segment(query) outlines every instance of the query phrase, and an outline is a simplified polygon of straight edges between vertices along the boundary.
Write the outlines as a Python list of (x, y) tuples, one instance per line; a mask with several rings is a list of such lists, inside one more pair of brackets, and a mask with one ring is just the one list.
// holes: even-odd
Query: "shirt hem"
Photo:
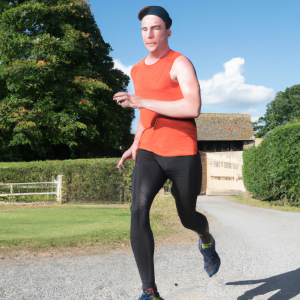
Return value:
[[(172, 149), (160, 149), (154, 148), (147, 146), (139, 146), (138, 150), (139, 149), (142, 150), (146, 150), (154, 153), (158, 155), (166, 157), (183, 156), (197, 155), (198, 151), (198, 149), (193, 149), (185, 151), (176, 151), (175, 153), (173, 148), (172, 151), (167, 151)], [(174, 152), (172, 153), (170, 155), (170, 152)]]

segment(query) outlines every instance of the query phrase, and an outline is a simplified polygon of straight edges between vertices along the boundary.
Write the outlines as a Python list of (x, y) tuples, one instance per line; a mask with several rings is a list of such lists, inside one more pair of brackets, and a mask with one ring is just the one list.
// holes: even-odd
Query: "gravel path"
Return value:
[[(155, 261), (158, 287), (165, 300), (237, 300), (260, 299), (281, 300), (300, 299), (300, 214), (268, 210), (243, 205), (227, 201), (219, 197), (200, 196), (197, 207), (208, 214), (210, 221), (210, 226), (217, 243), (217, 248), (222, 260), (222, 266), (217, 276), (213, 278), (208, 278), (203, 269), (203, 264), (196, 244), (161, 245), (156, 247)], [(59, 257), (38, 258), (27, 260), (14, 261), (6, 259), (0, 259), (0, 300), (19, 299), (75, 300), (79, 299), (136, 300), (140, 294), (140, 279), (130, 250), (126, 253)]]

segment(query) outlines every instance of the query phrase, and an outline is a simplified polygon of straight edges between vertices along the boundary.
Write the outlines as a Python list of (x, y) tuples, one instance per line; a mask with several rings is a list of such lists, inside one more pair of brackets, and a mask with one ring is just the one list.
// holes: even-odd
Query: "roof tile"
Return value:
[(249, 114), (232, 114), (202, 113), (196, 120), (195, 118), (197, 129), (197, 137), (198, 141), (205, 140), (215, 141), (220, 140), (254, 140), (254, 134), (252, 122)]

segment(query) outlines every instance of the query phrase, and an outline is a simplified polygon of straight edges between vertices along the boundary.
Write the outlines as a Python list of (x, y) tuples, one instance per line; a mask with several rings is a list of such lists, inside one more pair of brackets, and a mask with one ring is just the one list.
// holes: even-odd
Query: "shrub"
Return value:
[(243, 158), (244, 162), (243, 171), (244, 183), (247, 190), (264, 200), (273, 200), (286, 199), (291, 202), (300, 201), (300, 122), (294, 122), (287, 125), (276, 127), (271, 134), (267, 135), (258, 147), (252, 147), (244, 151)]
[[(116, 168), (119, 158), (103, 158), (101, 159), (86, 159), (55, 161), (44, 161), (17, 163), (4, 163), (0, 164), (0, 181), (3, 183), (41, 182), (52, 182), (52, 176), (56, 178), (60, 174), (64, 175), (63, 180), (63, 202), (81, 201), (86, 202), (131, 202), (131, 180), (133, 168), (133, 161), (126, 161), (121, 172)], [(24, 197), (18, 199), (22, 202)]]
[(244, 184), (247, 191), (249, 191), (254, 192), (256, 185), (256, 176), (255, 178), (256, 170), (256, 165), (255, 154), (256, 148), (254, 147), (250, 147), (243, 152), (243, 174)]

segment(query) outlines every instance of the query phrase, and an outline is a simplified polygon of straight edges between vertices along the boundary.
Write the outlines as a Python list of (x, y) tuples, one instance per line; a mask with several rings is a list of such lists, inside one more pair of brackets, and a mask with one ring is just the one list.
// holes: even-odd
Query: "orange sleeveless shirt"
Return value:
[[(158, 114), (150, 110), (144, 108), (140, 110), (140, 119), (142, 124), (145, 129), (140, 139), (138, 148), (150, 151), (162, 156), (178, 156), (193, 155), (197, 154), (197, 131), (194, 119), (183, 119), (167, 117)], [(145, 58), (134, 66), (131, 71), (131, 76), (133, 80), (135, 90), (135, 94), (144, 99), (148, 99), (164, 101), (176, 101), (184, 98), (179, 85), (171, 79), (170, 72), (174, 62), (181, 54), (172, 50), (168, 55), (151, 65), (145, 63)]]

